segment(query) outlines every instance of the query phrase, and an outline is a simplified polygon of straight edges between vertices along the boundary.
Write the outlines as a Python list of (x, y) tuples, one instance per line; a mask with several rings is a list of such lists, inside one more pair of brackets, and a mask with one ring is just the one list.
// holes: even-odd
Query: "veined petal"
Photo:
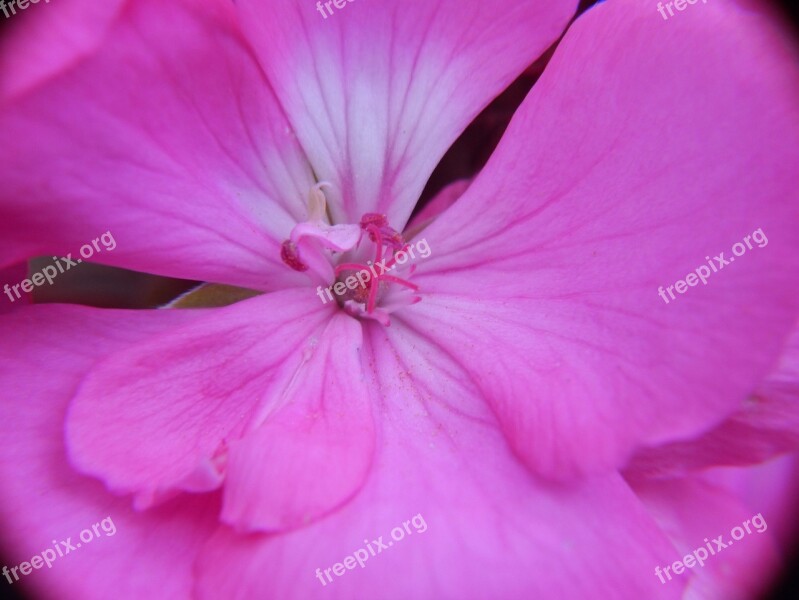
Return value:
[(633, 457), (625, 471), (636, 476), (645, 474), (651, 477), (673, 476), (716, 466), (742, 466), (756, 464), (772, 458), (779, 454), (799, 451), (799, 328), (795, 328), (776, 368), (742, 404), (740, 408), (716, 427), (693, 439), (675, 441), (665, 444), (640, 449)]
[[(143, 514), (134, 511), (128, 500), (112, 497), (100, 483), (75, 473), (67, 461), (62, 429), (68, 404), (85, 373), (109, 354), (196, 319), (200, 314), (189, 311), (118, 311), (52, 305), (27, 307), (0, 318), (3, 343), (0, 347), (0, 433), (2, 458), (0, 462), (0, 540), (9, 568), (51, 549), (54, 557), (50, 567), (38, 570), (15, 581), (13, 586), (27, 597), (90, 599), (155, 597), (188, 598), (192, 590), (194, 558), (202, 542), (216, 527), (220, 499), (215, 496), (183, 498)], [(99, 533), (87, 542), (79, 537), (85, 529), (92, 533), (96, 525)], [(68, 540), (74, 549), (62, 555)]]
[[(735, 410), (770, 370), (796, 320), (799, 274), (799, 205), (796, 201), (795, 166), (799, 161), (799, 76), (789, 43), (761, 15), (721, 3), (704, 5), (665, 25), (648, 5), (623, 1), (597, 4), (570, 28), (542, 77), (517, 112), (498, 150), (462, 198), (424, 231), (436, 258), (421, 265), (415, 277), (424, 300), (408, 311), (418, 328), (431, 332), (442, 349), (461, 356), (502, 423), (515, 450), (538, 472), (558, 478), (622, 465), (636, 446), (692, 436), (707, 430)], [(694, 272), (694, 280), (666, 304), (657, 291)], [(715, 256), (736, 260), (721, 267)], [(696, 271), (709, 274), (702, 286)]]
[[(619, 597), (623, 598), (679, 598), (680, 582), (664, 591), (651, 570), (675, 552), (624, 482), (616, 474), (568, 486), (553, 486), (535, 479), (512, 454), (476, 387), (457, 364), (422, 337), (394, 322), (390, 328), (368, 326), (367, 358), (381, 366), (372, 382), (381, 392), (377, 453), (368, 481), (354, 499), (330, 515), (302, 529), (277, 535), (240, 536), (223, 528), (208, 543), (198, 567), (198, 597), (267, 598), (303, 599), (320, 597), (402, 599)], [(331, 572), (336, 563), (348, 564), (341, 577)], [(346, 558), (361, 550), (363, 567)], [(341, 469), (334, 460), (329, 468)]]
[[(104, 43), (73, 67), (46, 79), (0, 111), (0, 175), (4, 181), (0, 194), (0, 265), (36, 255), (73, 252), (109, 230), (116, 239), (116, 249), (94, 255), (98, 262), (164, 275), (270, 290), (304, 280), (280, 261), (280, 244), (297, 222), (305, 218), (305, 198), (315, 181), (310, 167), (266, 79), (241, 34), (230, 4), (213, 1), (191, 2), (146, 0), (129, 4), (108, 32)], [(68, 10), (56, 2), (37, 11)]]
[[(7, 99), (22, 93), (45, 80), (71, 67), (97, 49), (114, 23), (130, 0), (108, 0), (100, 3), (89, 0), (58, 0), (56, 10), (32, 10), (15, 16), (13, 26), (5, 27), (0, 42), (0, 98)], [(9, 11), (11, 7), (7, 6), (5, 10)]]
[(101, 478), (116, 492), (135, 492), (138, 507), (148, 507), (179, 491), (205, 492), (225, 484), (222, 519), (240, 529), (274, 530), (305, 524), (332, 509), (357, 491), (371, 463), (374, 439), (373, 423), (358, 351), (361, 325), (350, 317), (321, 305), (312, 290), (304, 288), (260, 296), (225, 308), (207, 312), (204, 320), (111, 357), (91, 372), (74, 399), (66, 428), (71, 460), (81, 471)]
[[(661, 587), (667, 587), (679, 582), (687, 583), (685, 600), (742, 600), (761, 597), (780, 566), (777, 539), (774, 530), (768, 527), (768, 516), (746, 506), (730, 492), (707, 483), (698, 478), (634, 481), (631, 486), (675, 545), (675, 553), (664, 562), (654, 566), (664, 568), (690, 555), (694, 557), (693, 567), (687, 568), (680, 574), (662, 575), (663, 583), (653, 574)], [(703, 564), (696, 563), (696, 556), (703, 557)]]
[(335, 185), (329, 194), (334, 222), (356, 222), (366, 212), (387, 213), (390, 222), (401, 230), (438, 160), (473, 118), (560, 35), (576, 7), (574, 0), (493, 0), (489, 2), (462, 2), (458, 0), (361, 0), (344, 3), (345, 9), (323, 17), (321, 3), (315, 8), (313, 2), (243, 0), (237, 1), (244, 27), (317, 174)]
[(373, 399), (366, 385), (362, 363), (362, 335), (360, 322), (339, 312), (331, 321), (321, 336), (313, 357), (298, 371), (280, 400), (270, 411), (263, 424), (243, 438), (230, 444), (222, 519), (240, 529), (276, 530), (304, 525), (335, 508), (357, 493), (367, 474), (374, 451)]
[(323, 306), (310, 289), (300, 288), (256, 297), (230, 306), (207, 311), (203, 319), (185, 328), (145, 342), (109, 357), (86, 377), (71, 406), (67, 422), (67, 442), (73, 464), (83, 472), (103, 479), (110, 488), (119, 492), (136, 492), (139, 506), (149, 506), (174, 490), (202, 491), (221, 484), (229, 444), (262, 423), (259, 413), (273, 408), (285, 394), (285, 390), (303, 364), (312, 357), (332, 308)]

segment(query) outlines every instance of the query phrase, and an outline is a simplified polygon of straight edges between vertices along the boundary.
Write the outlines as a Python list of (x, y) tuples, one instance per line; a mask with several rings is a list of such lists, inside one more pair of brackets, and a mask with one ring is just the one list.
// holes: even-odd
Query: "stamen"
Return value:
[(324, 220), (326, 216), (326, 198), (322, 190), (323, 187), (333, 187), (330, 183), (322, 180), (312, 187), (309, 193), (308, 208), (308, 220), (312, 222), (320, 222)]
[[(281, 246), (281, 258), (286, 265), (296, 271), (305, 272), (328, 285), (332, 276), (335, 280), (333, 285), (340, 289), (339, 283), (345, 284), (347, 290), (338, 294), (337, 302), (348, 313), (359, 318), (368, 318), (388, 326), (390, 313), (402, 307), (414, 304), (422, 299), (414, 294), (419, 291), (419, 286), (395, 274), (388, 274), (388, 271), (397, 269), (409, 277), (415, 270), (415, 265), (400, 266), (396, 258), (401, 251), (407, 254), (410, 244), (406, 244), (401, 233), (392, 228), (385, 214), (365, 213), (358, 224), (328, 224), (327, 201), (322, 188), (331, 186), (326, 182), (319, 182), (310, 189), (308, 200), (308, 220), (296, 225)], [(366, 260), (370, 250), (361, 244), (373, 243), (373, 260)], [(353, 285), (353, 278), (359, 282)]]
[(335, 275), (338, 276), (343, 271), (348, 270), (352, 271), (369, 270), (365, 265), (353, 263), (343, 263), (336, 266), (335, 271)]
[(362, 218), (360, 224), (361, 228), (369, 232), (369, 237), (372, 242), (378, 243), (375, 232), (380, 232), (381, 245), (387, 242), (395, 252), (404, 244), (403, 236), (391, 227), (388, 222), (386, 215), (374, 213), (366, 213)]
[(362, 217), (360, 223), (361, 228), (366, 229), (371, 225), (379, 228), (388, 226), (388, 223), (386, 215), (375, 213), (365, 213)]
[(390, 275), (383, 275), (381, 278), (407, 287), (415, 291), (419, 291), (419, 286), (397, 277)]
[(379, 286), (380, 277), (379, 275), (377, 281), (373, 282), (370, 282), (370, 287), (368, 300), (367, 305), (367, 312), (370, 313), (374, 312), (377, 297), (377, 293)]
[(292, 240), (285, 240), (281, 246), (281, 257), (284, 263), (294, 270), (301, 272), (308, 270), (308, 266), (300, 260), (296, 245)]

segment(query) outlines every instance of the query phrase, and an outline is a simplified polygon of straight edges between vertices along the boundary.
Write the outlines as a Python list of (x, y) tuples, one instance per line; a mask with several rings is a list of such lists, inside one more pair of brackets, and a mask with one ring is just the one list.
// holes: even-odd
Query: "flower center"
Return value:
[(324, 303), (335, 300), (339, 306), (353, 316), (375, 320), (386, 326), (390, 325), (389, 314), (401, 307), (419, 302), (418, 287), (407, 279), (415, 270), (415, 266), (408, 264), (409, 259), (415, 258), (413, 246), (405, 242), (401, 234), (390, 226), (385, 215), (374, 213), (364, 213), (359, 224), (329, 225), (325, 222), (326, 212), (326, 201), (320, 187), (330, 184), (319, 183), (311, 190), (309, 202), (309, 219), (296, 225), (281, 247), (281, 258), (286, 265), (294, 270), (305, 273), (313, 279), (324, 284), (317, 287), (317, 294)]
[[(367, 213), (361, 218), (360, 227), (367, 235), (374, 248), (373, 259), (365, 263), (347, 262), (340, 263), (334, 268), (338, 283), (343, 283), (347, 289), (339, 304), (346, 306), (347, 302), (353, 301), (364, 305), (366, 312), (371, 314), (375, 311), (378, 299), (388, 292), (392, 285), (398, 285), (416, 292), (420, 288), (409, 281), (391, 273), (398, 266), (399, 260), (406, 263), (410, 245), (405, 243), (400, 233), (390, 227), (385, 216), (373, 213)], [(414, 271), (412, 266), (409, 275)]]

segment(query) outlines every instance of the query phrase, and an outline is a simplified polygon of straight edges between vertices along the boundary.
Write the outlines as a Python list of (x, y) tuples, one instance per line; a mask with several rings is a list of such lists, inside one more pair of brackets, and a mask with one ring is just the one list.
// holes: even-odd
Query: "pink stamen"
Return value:
[(383, 244), (383, 240), (379, 230), (375, 227), (373, 225), (369, 225), (366, 229), (369, 233), (372, 240), (376, 245), (376, 257), (374, 261), (376, 263), (381, 262), (382, 258)]
[(284, 263), (294, 270), (302, 272), (307, 271), (309, 267), (301, 260), (295, 243), (290, 240), (285, 240), (281, 246), (281, 257)]
[[(370, 240), (381, 245), (390, 245), (395, 252), (404, 244), (402, 235), (391, 227), (388, 222), (386, 215), (374, 213), (367, 213), (361, 218), (360, 227), (368, 232)], [(375, 234), (379, 231), (380, 237)]]
[[(400, 252), (406, 252), (407, 250), (410, 246), (410, 244), (404, 244), (401, 249), (396, 251), (394, 256), (391, 259), (386, 265), (386, 269), (393, 267), (393, 266), (396, 262), (396, 255)], [(415, 264), (414, 267), (412, 268), (415, 268)]]
[(369, 296), (367, 303), (367, 313), (372, 313), (375, 309), (377, 294), (381, 277), (379, 276), (377, 280), (378, 281), (370, 282)]
[[(419, 286), (395, 275), (388, 275), (388, 271), (397, 267), (397, 253), (409, 251), (410, 244), (406, 244), (401, 234), (389, 225), (386, 215), (375, 213), (365, 213), (359, 223), (361, 234), (359, 238), (353, 238), (353, 242), (344, 250), (352, 251), (354, 256), (362, 257), (369, 250), (359, 251), (360, 244), (368, 240), (374, 244), (374, 260), (365, 264), (354, 262), (343, 262), (335, 265), (335, 252), (327, 252), (336, 280), (335, 285), (343, 281), (345, 277), (349, 283), (347, 291), (339, 294), (339, 304), (348, 312), (357, 317), (369, 317), (387, 326), (389, 322), (388, 315), (398, 308), (416, 303), (421, 299), (417, 296), (406, 293), (382, 295), (381, 290), (387, 289), (392, 283), (415, 292), (419, 292)], [(310, 260), (306, 263), (301, 257), (300, 249), (293, 239), (284, 240), (281, 246), (281, 257), (284, 263), (296, 271), (308, 271), (312, 265), (316, 270), (316, 263)], [(415, 265), (409, 265), (404, 272), (410, 275), (416, 270)], [(351, 276), (354, 274), (359, 284), (354, 287)], [(301, 251), (306, 252), (307, 248), (303, 246)], [(363, 277), (364, 271), (369, 276)]]
[(385, 275), (380, 276), (380, 279), (384, 279), (407, 287), (415, 291), (419, 291), (419, 286), (402, 279), (398, 277), (390, 275)]
[(367, 266), (362, 264), (350, 263), (343, 263), (336, 266), (335, 271), (335, 275), (337, 276), (341, 274), (341, 272), (349, 270), (356, 271), (366, 270), (368, 272), (369, 270)]
[(366, 229), (370, 226), (374, 226), (380, 228), (388, 226), (387, 216), (382, 214), (376, 213), (365, 213), (362, 217), (360, 222), (360, 226), (364, 229)]

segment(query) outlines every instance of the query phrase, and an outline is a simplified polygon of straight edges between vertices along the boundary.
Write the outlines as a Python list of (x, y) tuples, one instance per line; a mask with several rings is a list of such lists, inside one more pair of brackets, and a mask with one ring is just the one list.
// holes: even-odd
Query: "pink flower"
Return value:
[[(705, 539), (712, 540), (706, 565), (692, 574), (685, 593), (688, 597), (725, 599), (763, 597), (767, 585), (783, 566), (780, 554), (790, 556), (799, 530), (794, 509), (799, 496), (799, 464), (795, 452), (799, 444), (799, 328), (794, 330), (784, 353), (773, 370), (739, 409), (717, 426), (695, 439), (675, 441), (638, 452), (625, 469), (625, 478), (676, 547), (670, 564), (706, 545)], [(732, 528), (744, 527), (744, 536), (731, 541)], [(756, 526), (745, 526), (756, 515)], [(776, 458), (788, 452), (795, 454)]]
[[(6, 67), (0, 123), (0, 262), (5, 265), (79, 246), (100, 232), (113, 230), (118, 247), (97, 260), (139, 271), (241, 287), (263, 293), (220, 309), (127, 311), (68, 306), (28, 306), (2, 317), (3, 437), (8, 458), (0, 463), (1, 540), (19, 562), (111, 514), (118, 531), (23, 579), (38, 594), (76, 597), (351, 598), (679, 597), (690, 578), (660, 584), (652, 568), (672, 561), (678, 543), (620, 473), (633, 456), (709, 432), (737, 410), (776, 363), (797, 317), (797, 213), (792, 172), (799, 156), (798, 75), (787, 39), (765, 15), (711, 3), (664, 23), (648, 6), (623, 0), (599, 4), (573, 23), (487, 165), (456, 201), (445, 195), (406, 228), (416, 201), (438, 160), (477, 113), (564, 32), (575, 2), (502, 0), (491, 2), (362, 0), (324, 20), (313, 8), (289, 0), (117, 2), (76, 29), (78, 41), (40, 52), (35, 70)], [(769, 241), (666, 305), (656, 292), (758, 229)], [(423, 236), (432, 254), (323, 304), (316, 293), (396, 254)], [(54, 3), (27, 14), (2, 54), (19, 57), (41, 30), (40, 12), (61, 28), (68, 12)], [(408, 537), (342, 574), (333, 566), (404, 523)], [(414, 517), (423, 516), (425, 531), (407, 529)]]

